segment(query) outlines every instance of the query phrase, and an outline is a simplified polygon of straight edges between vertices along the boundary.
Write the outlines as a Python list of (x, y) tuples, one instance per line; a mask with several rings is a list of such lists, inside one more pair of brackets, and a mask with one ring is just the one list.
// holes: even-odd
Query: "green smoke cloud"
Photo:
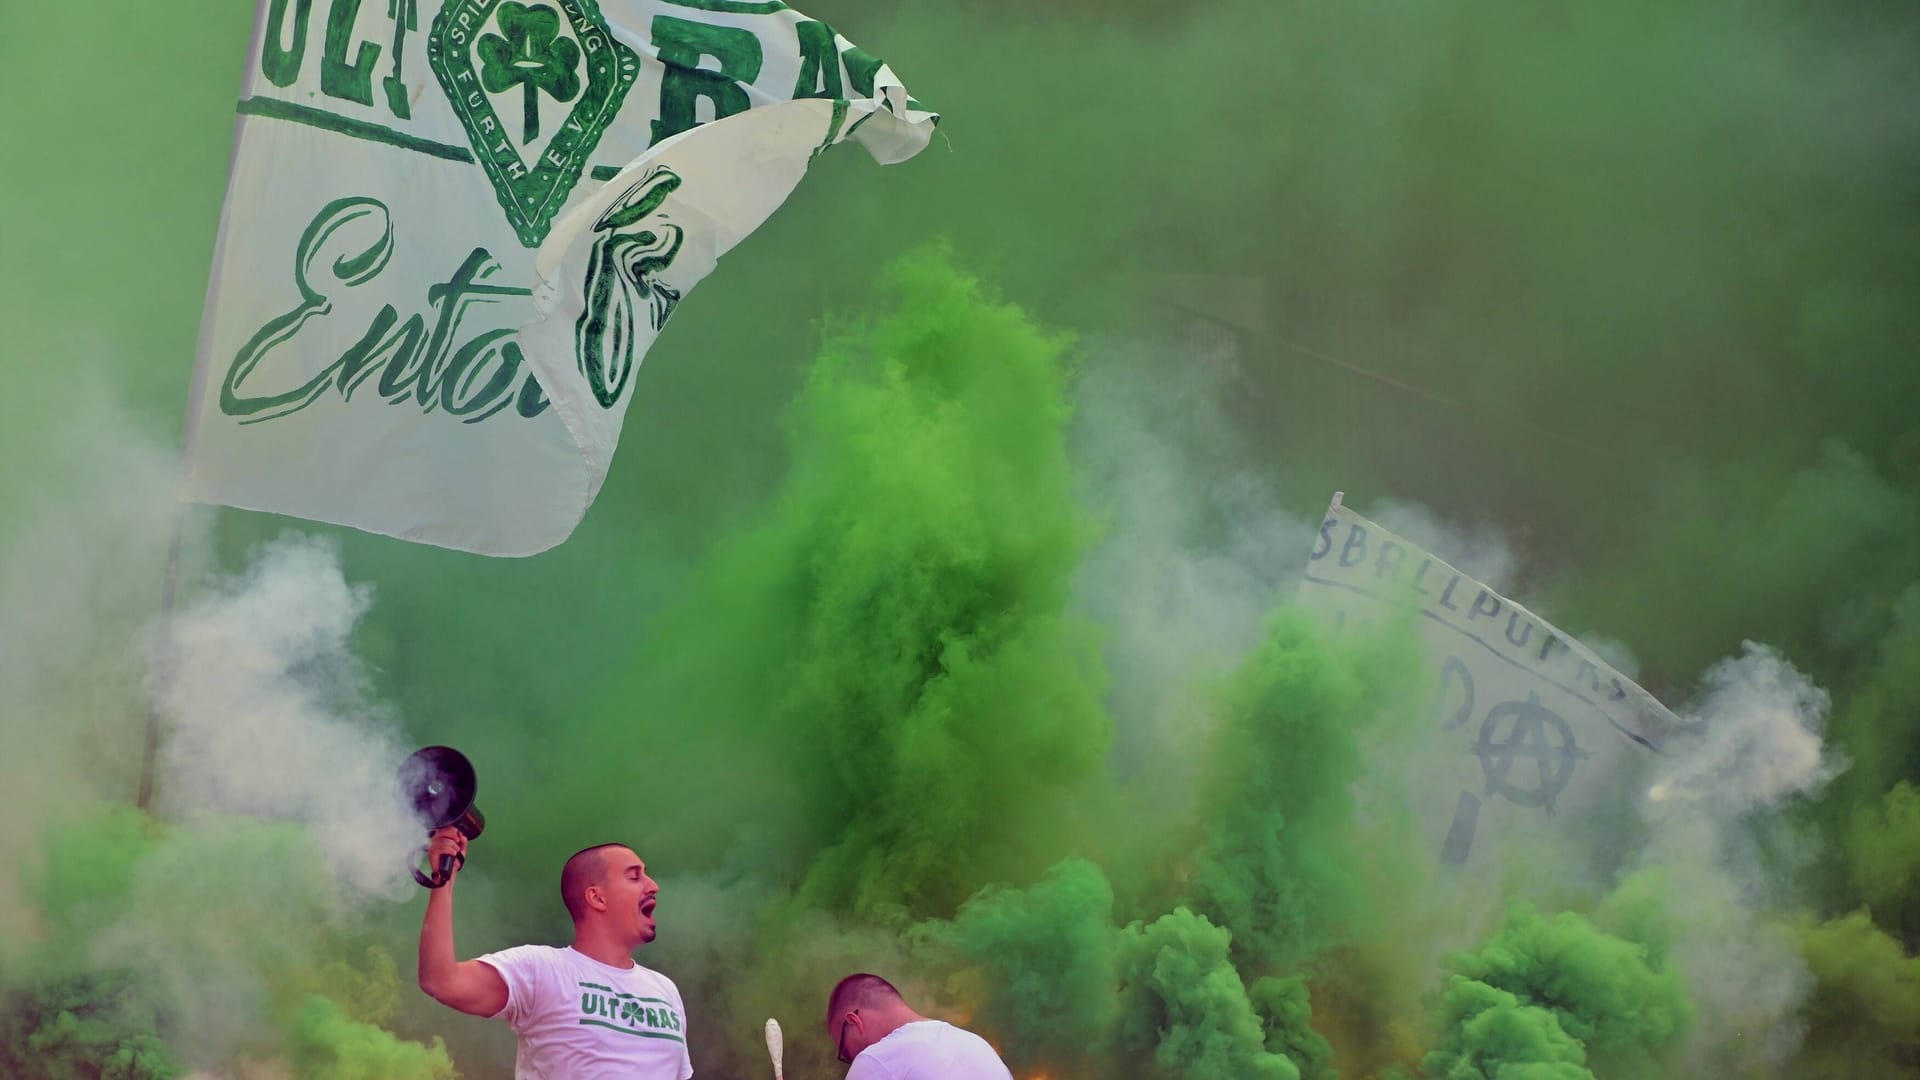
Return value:
[(956, 989), (960, 997), (980, 1003), (979, 1020), (986, 1028), (1003, 1036), (1005, 1057), (1017, 1066), (1064, 1077), (1089, 1055), (1104, 1056), (1118, 1014), (1113, 889), (1102, 872), (1091, 863), (1074, 858), (1058, 865), (1040, 882), (1025, 890), (988, 888), (968, 901), (949, 926), (936, 927), (931, 935), (969, 967)]
[(1498, 931), (1478, 951), (1454, 956), (1449, 963), (1455, 969), (1443, 1005), (1443, 1023), (1449, 1038), (1427, 1059), (1426, 1068), (1448, 1075), (1476, 1075), (1460, 1069), (1482, 1068), (1489, 1077), (1500, 1071), (1475, 1062), (1536, 1062), (1558, 1065), (1567, 1077), (1587, 1074), (1565, 1070), (1592, 1061), (1597, 1072), (1623, 1076), (1658, 1076), (1666, 1068), (1665, 1052), (1678, 1044), (1691, 1018), (1691, 1007), (1680, 975), (1663, 964), (1664, 957), (1645, 945), (1609, 935), (1575, 911), (1546, 916), (1524, 902), (1514, 901)]
[[(1102, 676), (1093, 628), (1066, 612), (1068, 583), (1090, 533), (1074, 502), (1064, 444), (1066, 339), (1043, 330), (933, 250), (900, 261), (887, 277), (887, 305), (877, 316), (831, 328), (790, 421), (795, 458), (787, 481), (764, 514), (717, 550), (671, 622), (676, 630), (645, 649), (599, 721), (611, 741), (662, 740), (719, 768), (742, 752), (784, 775), (788, 818), (807, 830), (790, 842), (807, 853), (801, 902), (865, 915), (895, 907), (916, 915), (948, 915), (981, 884), (1058, 857), (1062, 823), (1076, 815), (1075, 798), (1098, 797), (1092, 781), (1110, 732), (1099, 698)], [(661, 776), (655, 799), (668, 806), (714, 803), (702, 779)], [(768, 820), (769, 803), (751, 794), (715, 822), (745, 828)], [(667, 860), (712, 866), (715, 852), (667, 846)], [(708, 846), (733, 839), (703, 831)]]
[(1120, 1051), (1152, 1075), (1176, 1080), (1298, 1080), (1301, 1071), (1288, 1057), (1268, 1051), (1262, 1023), (1229, 956), (1230, 934), (1199, 914), (1181, 906), (1149, 923), (1135, 923), (1120, 933), (1118, 959), (1122, 980), (1122, 1019), (1118, 1035)]
[[(1063, 792), (1090, 773), (1107, 741), (1107, 721), (1099, 703), (1100, 671), (1091, 630), (1065, 615), (1066, 588), (1087, 534), (1075, 512), (1065, 452), (1064, 340), (1042, 331), (935, 255), (904, 261), (894, 273), (899, 308), (855, 333), (830, 336), (802, 396), (795, 427), (806, 452), (797, 457), (771, 540), (794, 566), (800, 613), (789, 694), (775, 718), (824, 735), (824, 822), (846, 831), (811, 870), (803, 897), (832, 906), (900, 903), (915, 911), (949, 911), (989, 870), (975, 853), (1004, 851), (1048, 822), (1032, 792)], [(892, 521), (869, 512), (877, 506), (899, 515)]]
[(1529, 1080), (1593, 1080), (1583, 1045), (1561, 1027), (1553, 1011), (1527, 1003), (1518, 995), (1464, 976), (1453, 976), (1443, 1000), (1442, 1017), (1450, 1036), (1421, 1062), (1426, 1074), (1451, 1080), (1496, 1080), (1525, 1077)]
[(1266, 1048), (1270, 1053), (1286, 1057), (1299, 1069), (1302, 1080), (1337, 1080), (1338, 1072), (1330, 1066), (1334, 1048), (1315, 1028), (1307, 982), (1301, 975), (1282, 978), (1268, 976), (1257, 979), (1248, 989), (1249, 1000), (1266, 1028)]
[(1891, 788), (1878, 806), (1861, 806), (1853, 822), (1850, 854), (1856, 888), (1880, 924), (1897, 932), (1909, 947), (1920, 946), (1920, 791), (1905, 780)]
[(124, 806), (49, 829), (33, 890), (45, 930), (10, 978), (0, 1014), (0, 1061), (21, 1077), (107, 1076), (134, 1078), (178, 1076), (189, 1066), (281, 1056), (302, 1076), (332, 1078), (416, 1077), (451, 1080), (455, 1070), (439, 1038), (424, 1046), (398, 1037), (380, 1025), (394, 1022), (400, 985), (390, 953), (362, 943), (336, 885), (310, 855), (308, 838), (298, 828), (226, 820), (165, 827)]
[[(1310, 959), (1349, 995), (1372, 991), (1358, 944), (1388, 905), (1371, 905), (1366, 889), (1394, 859), (1390, 828), (1377, 830), (1369, 847), (1355, 792), (1365, 748), (1379, 745), (1380, 728), (1395, 735), (1416, 668), (1403, 635), (1336, 641), (1295, 611), (1274, 618), (1265, 639), (1215, 698), (1217, 759), (1200, 784), (1207, 793), (1198, 817), (1211, 825), (1196, 857), (1188, 887), (1223, 923), (1185, 906), (1116, 931), (1114, 890), (1100, 869), (1079, 859), (1064, 862), (1028, 890), (984, 889), (949, 923), (930, 924), (921, 934), (964, 969), (947, 984), (958, 999), (979, 1005), (978, 1022), (1003, 1039), (1012, 1063), (1051, 1076), (1092, 1076), (1150, 1056), (1166, 1075), (1235, 1075), (1248, 1068), (1285, 1076), (1333, 1077), (1333, 1046), (1314, 1026), (1307, 976), (1289, 973)], [(1164, 883), (1135, 900), (1150, 906)]]
[(1365, 766), (1362, 751), (1381, 722), (1414, 715), (1409, 696), (1417, 660), (1405, 641), (1361, 651), (1333, 648), (1305, 614), (1289, 612), (1277, 619), (1265, 639), (1238, 672), (1223, 709), (1226, 722), (1215, 738), (1216, 764), (1205, 782), (1207, 835), (1192, 878), (1196, 904), (1232, 933), (1236, 956), (1257, 966), (1287, 970), (1341, 941), (1366, 920), (1368, 869), (1380, 863), (1360, 846), (1355, 789)]
[(90, 822), (67, 822), (53, 828), (44, 838), (46, 851), (29, 887), (46, 933), (36, 949), (14, 960), (13, 970), (0, 969), (8, 988), (0, 1005), (0, 1062), (8, 1075), (50, 1079), (98, 1074), (135, 1080), (172, 1078), (185, 1071), (162, 1035), (166, 1011), (134, 969), (116, 964), (96, 968), (73, 961), (89, 947), (92, 933), (124, 912), (133, 881), (127, 872), (151, 846), (159, 831), (142, 814), (119, 809)]
[(152, 1006), (142, 1001), (132, 973), (120, 970), (52, 976), (18, 985), (0, 997), (0, 1065), (6, 1075), (24, 1080), (63, 1080), (94, 1076), (112, 1080), (170, 1080), (184, 1071), (162, 1037)]
[(438, 1039), (431, 1047), (405, 1041), (376, 1025), (352, 1020), (335, 1001), (312, 996), (294, 1017), (288, 1036), (288, 1058), (301, 1076), (319, 1080), (452, 1080), (458, 1075)]
[(1909, 1075), (1920, 1058), (1920, 957), (1908, 955), (1897, 941), (1873, 924), (1864, 913), (1854, 913), (1820, 925), (1803, 928), (1802, 945), (1816, 984), (1808, 1014), (1812, 1029), (1797, 1075), (1887, 1077)]

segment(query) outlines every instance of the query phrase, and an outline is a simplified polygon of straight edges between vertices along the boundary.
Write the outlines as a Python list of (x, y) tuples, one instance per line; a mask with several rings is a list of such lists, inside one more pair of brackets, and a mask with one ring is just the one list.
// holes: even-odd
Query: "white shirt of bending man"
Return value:
[(863, 973), (844, 978), (830, 993), (827, 1028), (842, 1062), (852, 1062), (846, 1080), (1012, 1080), (1011, 1074), (991, 1045), (974, 1033), (919, 1014), (906, 1004), (895, 987), (879, 976)]

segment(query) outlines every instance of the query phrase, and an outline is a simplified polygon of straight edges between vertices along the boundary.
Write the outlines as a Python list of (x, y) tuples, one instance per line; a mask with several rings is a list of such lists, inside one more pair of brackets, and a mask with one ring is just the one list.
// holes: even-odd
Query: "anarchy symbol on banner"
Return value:
[[(1549, 815), (1554, 812), (1556, 798), (1564, 791), (1579, 760), (1591, 754), (1578, 746), (1573, 733), (1565, 721), (1530, 693), (1527, 701), (1509, 701), (1488, 710), (1472, 752), (1478, 758), (1486, 780), (1486, 792), (1489, 796), (1497, 794), (1518, 805), (1544, 808)], [(1528, 767), (1515, 774), (1515, 764), (1523, 759), (1531, 762), (1537, 780), (1530, 786), (1526, 784)]]

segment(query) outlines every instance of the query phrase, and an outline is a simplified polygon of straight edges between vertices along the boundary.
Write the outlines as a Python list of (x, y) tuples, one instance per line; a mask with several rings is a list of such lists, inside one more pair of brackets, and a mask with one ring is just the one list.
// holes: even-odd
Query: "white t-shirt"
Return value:
[(991, 1046), (976, 1034), (940, 1021), (926, 1020), (903, 1025), (857, 1054), (846, 1080), (1011, 1080), (1011, 1073)]
[(686, 1080), (693, 1075), (684, 1028), (685, 1009), (676, 986), (668, 977), (639, 965), (624, 969), (606, 965), (569, 947), (526, 945), (479, 957), (501, 974), (508, 988), (508, 1004), (493, 1018), (506, 1021), (519, 1037), (515, 1080)]

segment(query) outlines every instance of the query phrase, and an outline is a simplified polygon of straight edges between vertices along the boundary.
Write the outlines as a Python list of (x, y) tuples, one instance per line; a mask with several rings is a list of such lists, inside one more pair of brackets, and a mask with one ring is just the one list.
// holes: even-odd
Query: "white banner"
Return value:
[(605, 479), (640, 360), (686, 293), (787, 197), (819, 150), (851, 138), (884, 164), (907, 159), (926, 145), (937, 117), (910, 99), (890, 69), (825, 25), (771, 0), (387, 0), (262, 0), (189, 406), (185, 498), (305, 517), (493, 556), (534, 554), (562, 541), (578, 523)]
[(1336, 495), (1319, 533), (1298, 592), (1298, 602), (1341, 626), (1378, 625), (1390, 618), (1406, 617), (1429, 653), (1437, 674), (1431, 719), (1440, 732), (1439, 753), (1423, 765), (1444, 798), (1425, 812), (1445, 830), (1439, 843), (1444, 862), (1466, 863), (1487, 814), (1518, 821), (1579, 812), (1619, 793), (1608, 786), (1619, 781), (1629, 758), (1654, 751), (1684, 724), (1655, 698), (1581, 644), (1527, 609), (1344, 506)]

